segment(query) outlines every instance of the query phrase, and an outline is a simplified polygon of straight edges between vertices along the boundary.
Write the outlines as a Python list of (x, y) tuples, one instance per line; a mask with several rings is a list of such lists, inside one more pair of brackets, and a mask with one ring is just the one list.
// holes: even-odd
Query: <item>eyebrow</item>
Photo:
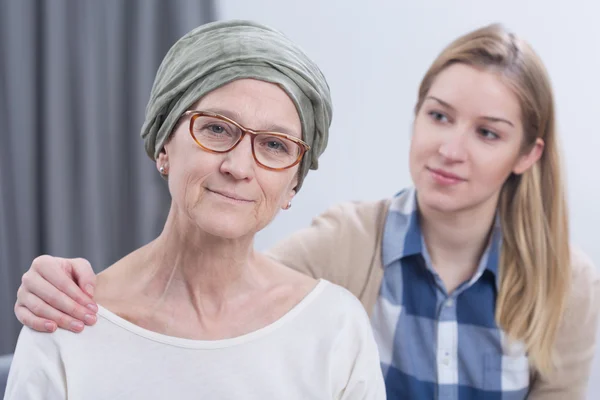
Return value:
[[(491, 122), (502, 122), (514, 127), (514, 124), (508, 120), (503, 118), (496, 117), (490, 116), (483, 116), (482, 118)], [(442, 105), (443, 106), (451, 110), (456, 111), (454, 107), (453, 107), (448, 103), (434, 96), (427, 96), (426, 99), (430, 99), (435, 101)]]
[(220, 108), (203, 108), (199, 110), (198, 109), (194, 111), (203, 111), (210, 112), (224, 116), (237, 122), (237, 120), (241, 119), (241, 114), (238, 112)]
[[(300, 139), (302, 134), (294, 129), (286, 128), (285, 126), (274, 124), (272, 124), (265, 129), (260, 129), (248, 128), (257, 131), (268, 132), (283, 133), (292, 136), (296, 136), (300, 135)], [(206, 111), (222, 115), (238, 123), (239, 120), (242, 119), (240, 112), (219, 108), (205, 108), (207, 109), (197, 110), (195, 111)]]

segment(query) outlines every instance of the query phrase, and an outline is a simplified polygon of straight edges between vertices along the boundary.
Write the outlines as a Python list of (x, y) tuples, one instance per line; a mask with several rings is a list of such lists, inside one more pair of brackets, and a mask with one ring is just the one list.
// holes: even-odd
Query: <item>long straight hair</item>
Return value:
[(496, 321), (510, 339), (519, 340), (525, 344), (532, 367), (543, 375), (551, 371), (554, 363), (552, 351), (564, 310), (571, 277), (568, 220), (563, 178), (555, 124), (554, 100), (549, 77), (539, 57), (527, 43), (496, 23), (471, 32), (459, 38), (446, 47), (429, 68), (420, 85), (415, 112), (418, 112), (436, 76), (449, 65), (461, 63), (495, 72), (514, 91), (520, 102), (524, 132), (522, 152), (530, 151), (537, 138), (541, 138), (545, 144), (541, 158), (523, 174), (510, 176), (503, 186), (498, 205), (502, 228), (503, 241), (500, 257), (500, 286), (496, 304)]

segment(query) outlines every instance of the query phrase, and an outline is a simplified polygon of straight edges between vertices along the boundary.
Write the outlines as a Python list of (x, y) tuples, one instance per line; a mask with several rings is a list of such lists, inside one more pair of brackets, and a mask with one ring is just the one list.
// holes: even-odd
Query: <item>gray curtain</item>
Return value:
[(12, 352), (21, 326), (14, 316), (13, 307), (21, 276), (36, 256), (43, 254), (89, 258), (97, 273), (129, 252), (153, 239), (161, 230), (170, 203), (166, 185), (145, 153), (139, 134), (154, 75), (162, 58), (173, 43), (192, 28), (214, 19), (214, 8), (211, 0), (0, 0), (0, 354)]

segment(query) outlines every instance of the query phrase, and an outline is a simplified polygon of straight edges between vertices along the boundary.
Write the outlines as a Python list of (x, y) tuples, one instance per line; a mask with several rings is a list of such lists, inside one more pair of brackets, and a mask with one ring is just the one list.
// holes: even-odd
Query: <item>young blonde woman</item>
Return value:
[[(280, 242), (269, 252), (272, 257), (302, 272), (345, 286), (361, 300), (370, 316), (378, 346), (389, 399), (584, 399), (595, 347), (600, 281), (590, 260), (570, 246), (567, 211), (555, 119), (554, 102), (550, 82), (542, 62), (526, 42), (495, 24), (461, 36), (444, 49), (426, 73), (418, 91), (410, 152), (410, 170), (414, 185), (389, 199), (373, 202), (352, 202), (336, 206), (316, 218), (310, 227)], [(57, 325), (78, 332), (95, 321), (93, 296), (94, 274), (87, 261), (45, 257), (36, 259), (23, 279), (14, 311), (21, 322), (35, 329), (53, 331)], [(364, 138), (380, 145), (375, 137)]]

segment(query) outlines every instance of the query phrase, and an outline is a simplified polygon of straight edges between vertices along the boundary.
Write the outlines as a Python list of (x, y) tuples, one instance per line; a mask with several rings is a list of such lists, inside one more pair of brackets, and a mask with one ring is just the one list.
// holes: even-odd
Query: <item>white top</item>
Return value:
[(314, 289), (299, 303), (280, 319), (259, 330), (231, 339), (209, 341), (184, 339), (156, 333), (137, 326), (100, 307), (96, 325), (78, 334), (63, 330), (50, 334), (37, 332), (25, 327), (21, 330), (9, 376), (5, 399), (29, 400), (82, 399), (88, 400), (177, 399), (287, 399), (385, 399), (385, 389), (376, 346), (367, 314), (359, 301), (348, 290), (321, 279)]

